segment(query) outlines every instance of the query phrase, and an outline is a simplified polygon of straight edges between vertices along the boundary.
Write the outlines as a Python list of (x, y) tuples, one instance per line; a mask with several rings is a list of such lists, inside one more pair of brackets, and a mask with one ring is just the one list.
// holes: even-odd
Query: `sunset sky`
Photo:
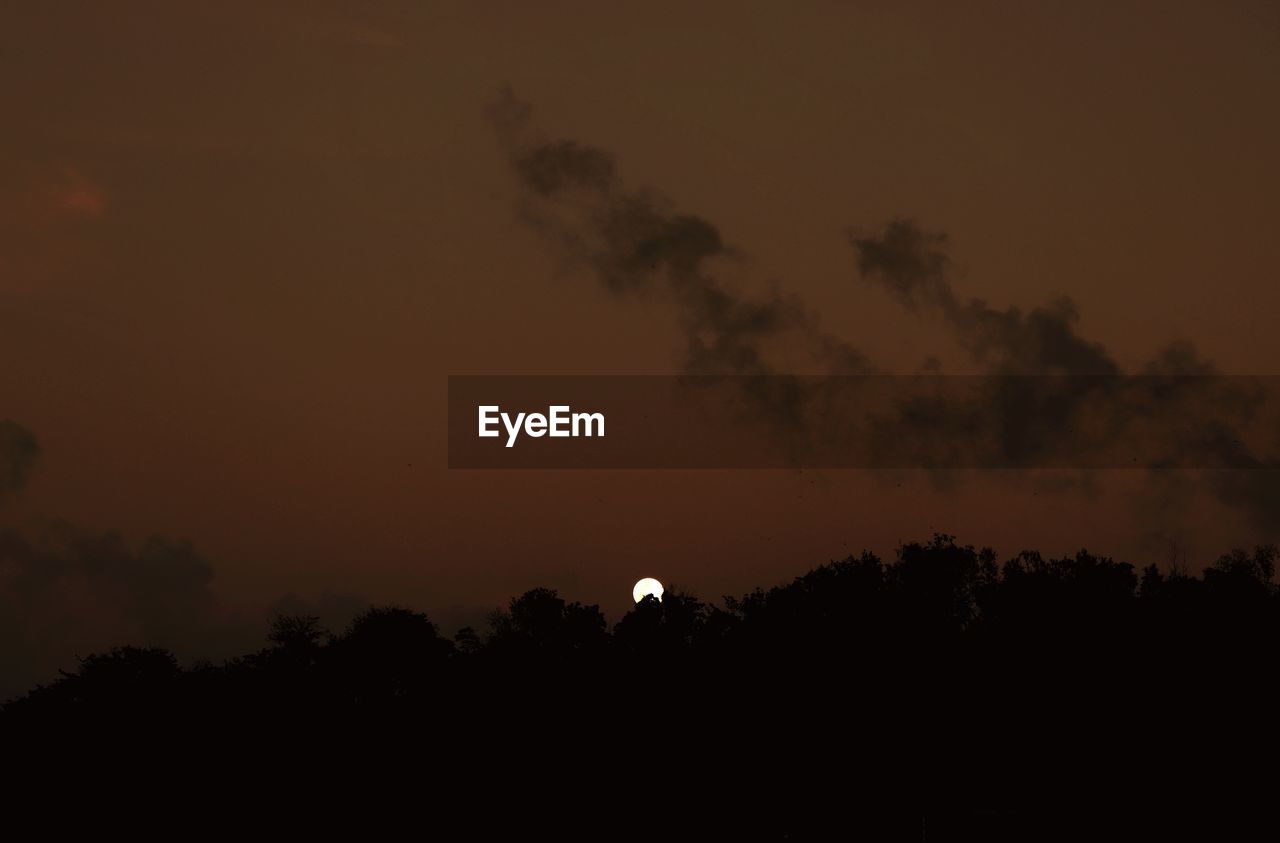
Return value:
[[(56, 547), (57, 573), (38, 576), (0, 551), (0, 627), (0, 667), (23, 684), (96, 647), (152, 638), (192, 657), (260, 641), (268, 611), (283, 606), (338, 615), (369, 601), (420, 607), (449, 633), (529, 588), (546, 585), (619, 617), (641, 575), (714, 599), (788, 579), (834, 557), (945, 532), (1009, 555), (1028, 547), (1057, 555), (1087, 547), (1141, 564), (1182, 558), (1195, 569), (1232, 546), (1280, 537), (1194, 489), (1152, 490), (1136, 472), (1108, 472), (1068, 489), (1005, 472), (974, 473), (945, 488), (918, 473), (835, 471), (451, 471), (445, 467), (446, 379), (449, 374), (676, 374), (684, 364), (680, 315), (659, 296), (618, 295), (536, 224), (493, 109), (507, 89), (530, 109), (531, 131), (610, 152), (626, 189), (713, 224), (727, 247), (730, 287), (748, 297), (777, 286), (885, 372), (918, 373), (932, 356), (950, 373), (973, 369), (941, 323), (861, 279), (849, 232), (873, 232), (898, 217), (947, 234), (957, 294), (1027, 311), (1070, 297), (1079, 334), (1134, 371), (1173, 341), (1190, 341), (1224, 373), (1280, 375), (1280, 236), (1280, 10), (1271, 2), (1122, 2), (171, 3), (21, 3), (0, 11), (0, 416), (30, 430), (41, 447), (25, 485), (0, 496), (0, 525)], [(173, 574), (163, 561), (94, 566), (79, 545), (113, 529), (136, 551), (153, 534), (191, 542)], [(42, 540), (54, 519), (75, 526)]]

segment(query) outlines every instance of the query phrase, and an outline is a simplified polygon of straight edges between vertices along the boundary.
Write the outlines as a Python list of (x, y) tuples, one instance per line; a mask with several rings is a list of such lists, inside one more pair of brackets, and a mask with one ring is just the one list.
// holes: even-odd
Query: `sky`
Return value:
[[(1025, 314), (1071, 299), (1070, 330), (1132, 372), (1178, 341), (1228, 374), (1280, 375), (1276, 266), (1280, 264), (1280, 14), (1270, 2), (1235, 2), (364, 3), (9, 3), (0, 13), (0, 414), (39, 441), (32, 459), (15, 428), (0, 429), (0, 462), (25, 466), (0, 484), (0, 633), (0, 672), (23, 684), (96, 648), (133, 640), (212, 657), (260, 642), (268, 613), (283, 608), (337, 617), (369, 601), (420, 607), (449, 632), (533, 586), (548, 586), (619, 617), (639, 576), (653, 576), (711, 599), (782, 581), (833, 558), (947, 532), (1010, 556), (1026, 547), (1063, 555), (1085, 547), (1135, 562), (1202, 566), (1229, 547), (1277, 537), (1187, 479), (1174, 494), (1126, 471), (1060, 484), (1009, 472), (974, 472), (947, 486), (912, 471), (451, 471), (445, 466), (446, 378), (452, 374), (676, 374), (687, 368), (687, 314), (660, 293), (617, 294), (581, 247), (582, 227), (550, 232), (520, 155), (563, 138), (614, 163), (608, 194), (641, 197), (670, 218), (696, 217), (717, 231), (716, 281), (746, 302), (778, 290), (803, 302), (816, 330), (893, 372), (982, 371), (945, 314), (905, 306), (892, 288), (861, 277), (856, 243), (898, 218), (946, 235), (949, 290)], [(777, 370), (809, 371), (815, 361), (781, 350)]]

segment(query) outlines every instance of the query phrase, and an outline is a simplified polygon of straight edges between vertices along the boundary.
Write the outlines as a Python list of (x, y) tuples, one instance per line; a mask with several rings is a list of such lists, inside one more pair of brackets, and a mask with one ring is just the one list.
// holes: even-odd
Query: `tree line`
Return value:
[[(812, 831), (846, 811), (853, 792), (897, 823), (884, 838), (918, 839), (917, 820), (932, 816), (935, 839), (979, 834), (987, 839), (1018, 838), (1026, 822), (1079, 830), (1084, 818), (1121, 810), (1136, 835), (1191, 805), (1216, 804), (1206, 796), (1246, 767), (1238, 752), (1273, 758), (1280, 598), (1275, 580), (1276, 547), (1227, 552), (1198, 573), (1133, 565), (1083, 551), (1058, 559), (1026, 551), (1008, 559), (937, 534), (930, 541), (902, 544), (891, 561), (867, 553), (822, 565), (790, 582), (712, 603), (672, 587), (661, 601), (647, 597), (610, 628), (600, 608), (567, 600), (552, 589), (534, 588), (491, 614), (485, 629), (465, 628), (448, 638), (421, 612), (395, 606), (371, 607), (335, 633), (303, 614), (274, 618), (263, 649), (221, 663), (184, 666), (166, 649), (125, 646), (86, 657), (72, 670), (5, 705), (0, 725), (36, 732), (49, 724), (123, 724), (151, 732), (233, 724), (271, 724), (282, 729), (322, 728), (330, 737), (394, 723), (434, 728), (433, 751), (456, 762), (530, 752), (551, 759), (611, 757), (617, 775), (658, 781), (707, 807), (718, 791), (758, 803), (741, 827), (785, 837)], [(1171, 776), (1177, 779), (1159, 802), (1164, 813), (1134, 809), (1133, 797)]]

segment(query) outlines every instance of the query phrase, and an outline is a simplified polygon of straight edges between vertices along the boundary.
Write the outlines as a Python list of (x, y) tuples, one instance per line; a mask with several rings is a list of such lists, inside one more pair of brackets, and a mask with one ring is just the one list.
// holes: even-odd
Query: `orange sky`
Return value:
[(310, 600), (327, 591), (422, 607), (449, 626), (538, 584), (620, 613), (637, 576), (654, 575), (712, 598), (787, 578), (832, 557), (946, 531), (1010, 554), (1029, 545), (1053, 554), (1089, 548), (1164, 563), (1173, 532), (1198, 561), (1257, 538), (1238, 518), (1204, 501), (1174, 519), (1154, 513), (1132, 477), (1110, 478), (1099, 495), (1048, 495), (1014, 478), (986, 476), (944, 493), (919, 477), (843, 472), (450, 472), (444, 467), (445, 379), (449, 373), (674, 373), (679, 367), (678, 325), (661, 304), (614, 298), (517, 218), (515, 183), (484, 109), (504, 84), (532, 104), (542, 130), (613, 151), (625, 179), (713, 222), (741, 255), (742, 284), (757, 290), (773, 279), (889, 370), (916, 371), (929, 353), (965, 368), (929, 320), (912, 317), (880, 290), (858, 284), (845, 232), (905, 214), (950, 234), (962, 294), (1027, 308), (1070, 294), (1081, 312), (1079, 331), (1134, 367), (1171, 339), (1190, 338), (1227, 373), (1280, 374), (1275, 267), (1280, 264), (1280, 17), (1271, 3), (860, 3), (226, 3), (200, 9), (157, 3), (29, 3), (0, 12), (0, 393), (0, 414), (35, 431), (43, 450), (28, 489), (0, 510), (6, 524), (52, 515), (140, 540), (153, 533), (190, 538), (216, 569), (214, 588), (229, 607), (261, 607), (292, 591)]

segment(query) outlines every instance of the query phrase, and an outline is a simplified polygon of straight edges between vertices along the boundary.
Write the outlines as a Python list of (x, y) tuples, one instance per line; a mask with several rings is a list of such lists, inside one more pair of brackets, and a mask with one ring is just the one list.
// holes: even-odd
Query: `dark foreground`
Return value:
[(1280, 617), (1272, 547), (1229, 554), (1198, 576), (1147, 570), (1084, 553), (1055, 561), (1027, 553), (1007, 561), (939, 536), (929, 543), (904, 545), (892, 564), (868, 555), (825, 565), (789, 584), (713, 606), (677, 592), (639, 605), (610, 631), (597, 607), (566, 602), (551, 590), (531, 590), (491, 617), (489, 629), (443, 638), (424, 615), (400, 608), (371, 608), (340, 634), (329, 634), (307, 617), (277, 618), (265, 649), (223, 664), (183, 668), (164, 650), (123, 648), (85, 658), (77, 670), (4, 706), (0, 730), (11, 759), (29, 751), (40, 768), (57, 770), (59, 791), (81, 782), (102, 791), (126, 781), (149, 798), (195, 799), (210, 777), (235, 787), (211, 802), (222, 812), (246, 809), (288, 813), (296, 830), (356, 813), (369, 837), (378, 823), (410, 816), (421, 836), (449, 839), (707, 839), (1030, 840), (1266, 839), (1277, 831), (1277, 663)]

